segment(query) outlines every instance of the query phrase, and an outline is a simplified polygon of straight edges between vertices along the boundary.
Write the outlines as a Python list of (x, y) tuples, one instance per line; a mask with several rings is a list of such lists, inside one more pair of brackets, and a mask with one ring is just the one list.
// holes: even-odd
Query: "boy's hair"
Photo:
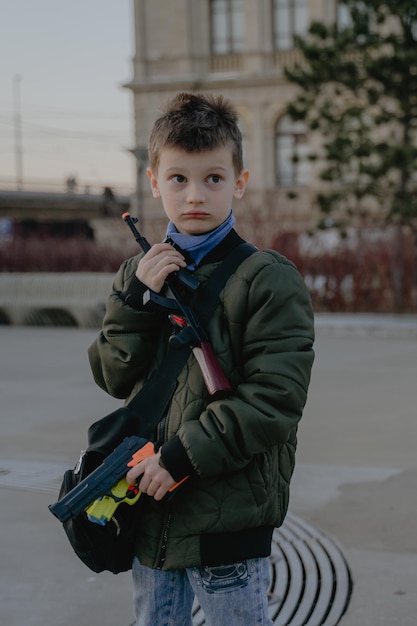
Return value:
[(157, 172), (161, 150), (165, 147), (176, 147), (189, 152), (198, 152), (215, 149), (220, 146), (231, 144), (235, 172), (239, 175), (243, 169), (242, 144), (242, 136), (237, 124), (238, 120), (237, 112), (231, 103), (221, 95), (207, 94), (193, 94), (184, 92), (178, 94), (166, 103), (162, 114), (155, 122), (149, 138), (148, 150), (151, 170)]

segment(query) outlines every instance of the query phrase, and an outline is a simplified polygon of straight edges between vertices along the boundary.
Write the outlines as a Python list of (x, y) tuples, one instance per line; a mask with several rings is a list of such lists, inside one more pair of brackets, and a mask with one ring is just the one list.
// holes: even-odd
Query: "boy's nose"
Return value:
[(192, 184), (188, 186), (187, 202), (191, 204), (199, 204), (205, 202), (205, 194), (203, 186), (198, 184)]

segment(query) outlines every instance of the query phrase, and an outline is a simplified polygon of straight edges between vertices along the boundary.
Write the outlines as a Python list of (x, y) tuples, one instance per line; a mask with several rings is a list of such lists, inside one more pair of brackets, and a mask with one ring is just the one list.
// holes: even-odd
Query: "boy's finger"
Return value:
[(133, 485), (137, 482), (138, 477), (142, 475), (143, 471), (140, 466), (141, 464), (139, 463), (127, 472), (126, 476), (126, 480), (128, 484)]

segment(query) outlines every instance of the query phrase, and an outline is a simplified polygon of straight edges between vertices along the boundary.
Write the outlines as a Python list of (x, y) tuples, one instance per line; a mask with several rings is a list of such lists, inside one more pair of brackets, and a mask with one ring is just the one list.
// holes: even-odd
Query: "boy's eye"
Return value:
[(180, 184), (182, 184), (187, 181), (186, 180), (185, 176), (181, 175), (174, 175), (173, 177), (172, 175), (172, 180), (177, 183)]
[(221, 176), (218, 174), (213, 174), (208, 177), (209, 182), (215, 183), (219, 183), (221, 180)]

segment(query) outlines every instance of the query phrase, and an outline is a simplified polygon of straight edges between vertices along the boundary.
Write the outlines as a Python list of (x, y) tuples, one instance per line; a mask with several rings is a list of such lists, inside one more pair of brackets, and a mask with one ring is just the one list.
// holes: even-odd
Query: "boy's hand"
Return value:
[(136, 484), (139, 477), (141, 477), (138, 487), (140, 491), (152, 497), (159, 502), (168, 492), (170, 488), (174, 486), (175, 481), (166, 469), (159, 464), (161, 453), (160, 451), (156, 454), (148, 457), (133, 467), (126, 475), (126, 481), (131, 485)]
[(152, 246), (150, 250), (140, 259), (136, 274), (139, 280), (153, 291), (159, 293), (164, 285), (165, 280), (169, 274), (187, 266), (183, 256), (172, 246), (167, 243), (160, 243)]

